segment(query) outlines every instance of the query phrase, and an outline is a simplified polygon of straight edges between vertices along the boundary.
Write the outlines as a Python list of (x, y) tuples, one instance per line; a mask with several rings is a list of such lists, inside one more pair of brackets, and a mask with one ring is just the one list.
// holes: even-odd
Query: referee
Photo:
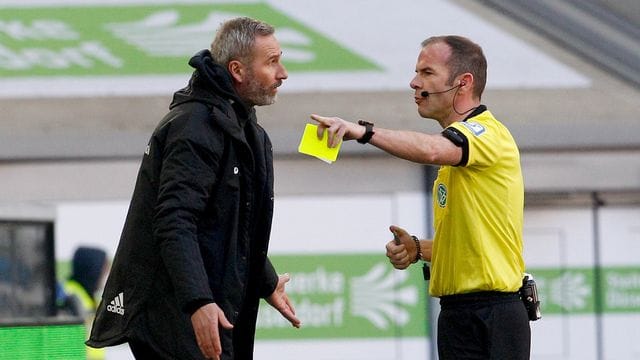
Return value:
[(443, 129), (440, 135), (378, 128), (371, 123), (361, 120), (357, 124), (335, 117), (311, 116), (319, 125), (319, 136), (327, 129), (329, 133), (329, 146), (335, 146), (341, 139), (369, 143), (397, 157), (419, 163), (441, 165), (433, 189), (434, 226), (434, 240), (419, 240), (397, 226), (389, 227), (395, 238), (386, 245), (387, 255), (395, 268), (404, 269), (421, 259), (432, 262), (432, 273), (429, 288), (429, 295), (440, 298), (441, 310), (438, 321), (438, 352), (440, 360), (481, 359), (530, 359), (530, 327), (527, 312), (518, 292), (522, 284), (524, 269), (522, 233), (524, 193), (518, 148), (508, 129), (480, 102), (486, 82), (487, 63), (481, 47), (466, 38), (458, 36), (437, 36), (424, 40), (416, 64), (416, 75), (410, 83), (420, 116), (437, 120)]

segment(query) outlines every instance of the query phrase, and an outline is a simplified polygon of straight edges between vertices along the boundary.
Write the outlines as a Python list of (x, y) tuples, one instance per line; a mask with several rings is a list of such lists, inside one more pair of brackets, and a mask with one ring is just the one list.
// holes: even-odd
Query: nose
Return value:
[(286, 69), (283, 64), (280, 64), (279, 70), (277, 74), (279, 80), (283, 80), (288, 78), (288, 73)]
[(410, 88), (411, 88), (415, 90), (422, 88), (420, 87), (422, 86), (418, 83), (417, 79), (417, 75), (413, 77), (413, 78), (410, 82)]

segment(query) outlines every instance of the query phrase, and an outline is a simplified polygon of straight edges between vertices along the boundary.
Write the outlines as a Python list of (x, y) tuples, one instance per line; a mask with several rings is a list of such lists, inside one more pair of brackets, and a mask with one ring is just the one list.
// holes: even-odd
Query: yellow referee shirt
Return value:
[(458, 140), (463, 140), (463, 159), (459, 166), (441, 166), (433, 190), (434, 223), (435, 231), (432, 259), (432, 273), (429, 290), (431, 296), (435, 297), (481, 291), (492, 291), (515, 292), (521, 287), (524, 269), (522, 233), (524, 197), (524, 189), (518, 148), (508, 129), (493, 117), (486, 107), (482, 106), (464, 121), (451, 124), (443, 133), (455, 133)]

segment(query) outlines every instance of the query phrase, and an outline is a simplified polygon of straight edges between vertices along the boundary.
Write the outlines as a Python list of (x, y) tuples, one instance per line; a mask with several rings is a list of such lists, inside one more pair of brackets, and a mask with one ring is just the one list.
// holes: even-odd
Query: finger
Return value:
[(320, 116), (315, 114), (311, 114), (311, 119), (312, 119), (318, 122), (318, 125), (316, 131), (317, 137), (318, 139), (322, 139), (326, 130), (331, 124), (331, 123), (327, 117)]
[(293, 310), (286, 295), (283, 295), (279, 300), (280, 303), (276, 309), (287, 319), (291, 321), (291, 319), (296, 318), (295, 312)]
[(398, 264), (406, 262), (407, 259), (408, 261), (408, 257), (406, 252), (405, 252), (401, 254), (392, 255), (394, 256), (389, 257), (390, 261), (395, 264)]
[(288, 307), (284, 307), (286, 308), (281, 309), (281, 313), (294, 327), (299, 328), (301, 323), (301, 322), (297, 317), (293, 311)]
[(315, 114), (311, 114), (310, 116), (312, 120), (314, 120), (322, 125), (325, 118), (322, 116)]
[(399, 256), (397, 255), (404, 253), (402, 252), (406, 252), (406, 248), (404, 244), (397, 245), (393, 240), (387, 247), (388, 254), (392, 256)]
[(318, 122), (319, 127), (321, 127), (325, 128), (330, 126), (332, 122), (331, 119), (332, 118), (322, 116), (315, 114), (311, 114), (311, 119), (317, 122)]
[(401, 244), (402, 245), (397, 245), (393, 239), (392, 241), (388, 242), (385, 247), (386, 251), (386, 256), (389, 257), (394, 257), (396, 256), (404, 250), (406, 250), (406, 248)]
[(337, 121), (327, 128), (327, 130), (329, 135), (327, 139), (327, 146), (330, 148), (334, 147), (336, 143), (336, 138), (337, 134), (340, 129), (340, 125)]
[(203, 355), (207, 358), (211, 358), (214, 354), (213, 345), (209, 328), (210, 326), (208, 320), (202, 316), (207, 312), (199, 309), (192, 316), (192, 322), (196, 339), (197, 344), (199, 348)]
[(284, 298), (285, 303), (287, 307), (291, 310), (291, 312), (295, 315), (296, 312), (294, 307), (290, 301), (288, 297), (288, 296), (285, 295)]
[(325, 130), (326, 132), (326, 127), (325, 127), (321, 125), (317, 126), (316, 134), (318, 139), (321, 140), (323, 138), (324, 134)]
[(397, 246), (393, 249), (393, 254), (396, 256), (403, 256), (408, 255), (408, 252), (405, 245), (403, 244)]
[(289, 282), (291, 278), (289, 273), (285, 273), (281, 275), (280, 274), (280, 279), (285, 283)]
[(408, 234), (406, 230), (400, 227), (395, 225), (391, 225), (389, 228), (391, 232), (399, 237), (401, 237)]
[(405, 251), (402, 252), (397, 254), (393, 254), (393, 255), (389, 257), (390, 261), (395, 264), (400, 264), (404, 263), (409, 262), (409, 257), (407, 252)]
[(296, 328), (300, 328), (301, 326), (301, 322), (296, 316), (291, 322), (292, 326)]
[(334, 136), (333, 142), (333, 146), (336, 146), (343, 140), (347, 130), (346, 127), (340, 127)]
[(337, 137), (338, 137), (337, 133), (333, 133), (328, 139), (328, 144), (327, 144), (329, 148), (334, 148), (338, 142)]
[(410, 263), (409, 258), (405, 256), (404, 257), (398, 258), (394, 258), (390, 259), (391, 263), (395, 265), (402, 265)]
[(395, 245), (393, 240), (391, 241), (389, 241), (385, 246), (387, 256), (390, 256), (388, 255), (392, 254), (392, 250)]
[(233, 328), (233, 324), (228, 321), (228, 320), (222, 311), (221, 310), (219, 314), (218, 321), (219, 325), (226, 329), (231, 329)]
[[(295, 308), (286, 294), (287, 293), (283, 293), (283, 298), (284, 302), (294, 315), (295, 315)], [(284, 284), (285, 284), (291, 280), (290, 273), (286, 273), (282, 275), (283, 285), (283, 292), (284, 290)]]
[(395, 245), (400, 245), (401, 243), (401, 241), (397, 230), (395, 226), (390, 226), (390, 230), (393, 235), (393, 241)]
[(398, 269), (402, 269), (407, 268), (410, 264), (409, 258), (407, 257), (403, 257), (401, 258), (391, 258), (389, 259), (391, 264), (396, 268)]
[(213, 350), (213, 354), (211, 354), (211, 357), (217, 358), (222, 352), (222, 347), (220, 339), (220, 334), (218, 326), (213, 326), (213, 328), (211, 332), (211, 337)]
[(206, 358), (215, 358), (216, 354), (214, 339), (210, 331), (205, 331), (205, 332), (198, 343), (198, 345), (201, 351)]

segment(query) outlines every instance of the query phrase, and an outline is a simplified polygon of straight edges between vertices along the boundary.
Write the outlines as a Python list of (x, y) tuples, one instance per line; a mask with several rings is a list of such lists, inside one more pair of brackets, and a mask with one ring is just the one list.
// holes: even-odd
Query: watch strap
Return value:
[(374, 124), (363, 120), (358, 120), (358, 124), (365, 127), (365, 132), (363, 136), (361, 138), (357, 139), (357, 142), (361, 144), (365, 144), (369, 142), (372, 137), (375, 133), (373, 129)]

